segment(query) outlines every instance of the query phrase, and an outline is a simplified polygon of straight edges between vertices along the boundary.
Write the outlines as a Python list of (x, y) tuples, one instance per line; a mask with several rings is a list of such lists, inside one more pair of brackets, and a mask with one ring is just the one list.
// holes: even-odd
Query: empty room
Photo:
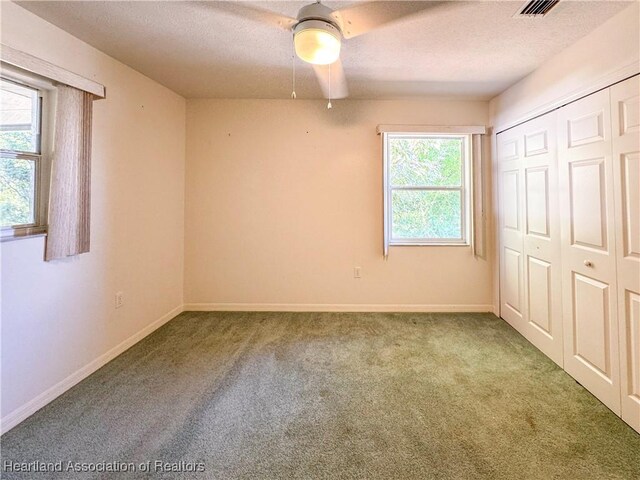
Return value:
[(640, 1), (509, 0), (495, 1), (0, 1), (0, 479), (536, 479), (640, 480)]

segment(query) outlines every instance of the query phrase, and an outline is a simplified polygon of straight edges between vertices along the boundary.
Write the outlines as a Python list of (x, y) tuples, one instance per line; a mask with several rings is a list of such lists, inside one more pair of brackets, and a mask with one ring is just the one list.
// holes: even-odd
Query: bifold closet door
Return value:
[(557, 205), (557, 156), (556, 136), (557, 125), (555, 111), (498, 134), (498, 158), (500, 163), (501, 259), (501, 315), (527, 339), (562, 367), (563, 361), (561, 289), (560, 229)]
[(560, 203), (562, 219), (562, 279), (564, 322), (564, 369), (616, 413), (620, 415), (619, 337), (617, 315), (617, 305), (614, 206), (614, 190), (611, 142), (610, 92), (606, 89), (579, 100), (558, 110), (558, 146)]
[(617, 274), (618, 282), (618, 311), (620, 338), (621, 407), (623, 419), (640, 433), (640, 95), (640, 80), (637, 76), (611, 87), (613, 159), (615, 189)]
[(522, 216), (523, 206), (523, 197), (522, 193), (523, 185), (523, 147), (521, 135), (521, 127), (516, 127), (497, 135), (499, 188), (500, 262), (500, 313), (502, 318), (519, 331), (523, 329), (525, 324), (524, 313), (525, 309), (524, 300), (523, 220)]
[(524, 149), (523, 162), (524, 186), (524, 230), (523, 235), (525, 303), (526, 307), (524, 336), (559, 365), (563, 366), (562, 306), (561, 283), (560, 227), (558, 207), (557, 148), (557, 114), (555, 111), (521, 125)]

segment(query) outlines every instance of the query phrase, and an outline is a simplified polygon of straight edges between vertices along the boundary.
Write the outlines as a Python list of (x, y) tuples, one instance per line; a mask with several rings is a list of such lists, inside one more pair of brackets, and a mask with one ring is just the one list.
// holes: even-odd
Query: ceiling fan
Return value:
[(333, 10), (319, 1), (302, 7), (299, 11), (295, 19), (242, 2), (211, 2), (211, 7), (236, 15), (272, 25), (292, 33), (295, 52), (300, 59), (312, 65), (325, 98), (332, 99), (344, 98), (348, 96), (348, 88), (340, 56), (343, 39), (350, 39), (369, 32), (383, 25), (425, 10), (442, 6), (449, 2), (441, 1), (423, 1), (414, 2), (402, 1), (371, 1), (356, 3), (343, 9)]

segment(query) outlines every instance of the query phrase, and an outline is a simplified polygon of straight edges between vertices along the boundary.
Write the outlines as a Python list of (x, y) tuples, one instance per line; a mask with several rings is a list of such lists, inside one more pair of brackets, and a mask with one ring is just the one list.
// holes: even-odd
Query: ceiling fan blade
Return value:
[(458, 2), (422, 0), (424, 1), (373, 1), (355, 4), (349, 7), (335, 11), (339, 22), (341, 24), (343, 36), (348, 39), (361, 35), (384, 25), (427, 10), (433, 10), (447, 6)]
[(286, 31), (290, 31), (297, 22), (297, 20), (281, 14), (242, 2), (216, 1), (207, 1), (203, 2), (192, 2), (209, 10), (216, 10), (220, 12), (229, 14), (244, 19), (249, 19), (263, 24), (267, 24)]
[(336, 99), (346, 98), (348, 95), (348, 90), (347, 83), (343, 68), (339, 58), (336, 62), (330, 65), (313, 65), (315, 73), (325, 98)]

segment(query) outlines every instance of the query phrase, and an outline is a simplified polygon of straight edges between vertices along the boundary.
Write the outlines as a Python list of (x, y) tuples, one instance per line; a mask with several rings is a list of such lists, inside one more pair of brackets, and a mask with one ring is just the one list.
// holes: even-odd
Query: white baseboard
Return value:
[(0, 420), (0, 434), (5, 433), (65, 392), (141, 340), (179, 314), (183, 311), (183, 306), (181, 305), (168, 312), (164, 315), (138, 332), (67, 377), (25, 404), (11, 412)]
[(288, 304), (254, 303), (189, 303), (184, 305), (183, 311), (263, 311), (286, 312), (493, 312), (493, 306), (489, 304), (455, 304), (451, 305), (431, 304)]

